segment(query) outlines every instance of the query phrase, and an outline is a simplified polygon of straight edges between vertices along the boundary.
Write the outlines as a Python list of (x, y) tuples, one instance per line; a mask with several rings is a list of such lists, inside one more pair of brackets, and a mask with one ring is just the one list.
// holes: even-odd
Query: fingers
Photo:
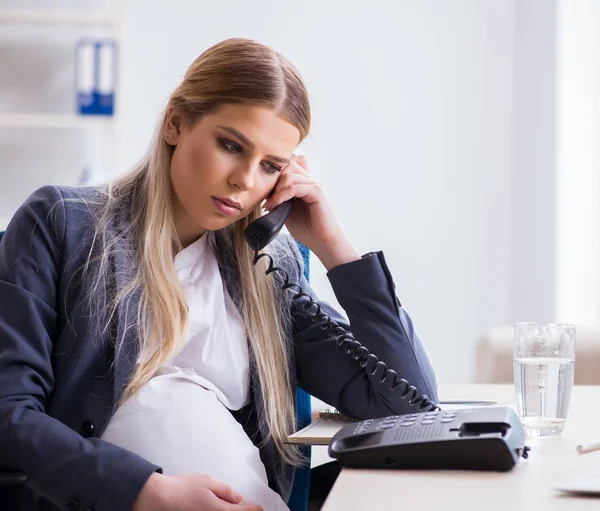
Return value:
[(219, 511), (264, 511), (262, 506), (258, 505), (231, 504), (223, 503), (223, 505), (219, 507)]
[(270, 197), (268, 197), (263, 207), (267, 210), (271, 210), (287, 200), (294, 198), (300, 198), (309, 203), (316, 202), (322, 190), (321, 184), (315, 180), (310, 174), (306, 158), (303, 156), (292, 155), (292, 158), (282, 173)]
[(225, 501), (235, 504), (239, 504), (243, 500), (242, 496), (233, 490), (230, 486), (225, 483), (211, 478), (207, 478), (206, 484), (206, 488), (213, 492), (217, 497)]
[(275, 189), (275, 193), (279, 192), (279, 191), (292, 185), (299, 184), (318, 184), (318, 182), (311, 177), (299, 174), (282, 174), (276, 185)]
[(317, 183), (311, 183), (307, 184), (295, 184), (282, 189), (274, 195), (265, 203), (264, 208), (267, 210), (272, 210), (282, 203), (293, 198), (301, 199), (310, 204), (316, 202), (318, 199), (318, 194), (322, 191), (320, 187)]
[[(321, 190), (321, 184), (310, 176), (309, 175), (291, 174), (282, 174), (273, 192), (265, 204), (266, 209), (272, 208), (276, 205), (283, 201), (280, 198), (285, 190), (291, 188), (296, 188), (300, 185), (304, 185), (316, 187)], [(302, 195), (296, 195), (297, 197), (302, 198)], [(287, 192), (282, 195), (288, 195)]]
[(310, 169), (306, 157), (302, 155), (292, 155), (290, 163), (286, 168), (289, 167), (291, 168), (292, 172), (301, 174), (310, 175)]
[(232, 489), (228, 484), (208, 477), (206, 480), (206, 488), (213, 492), (215, 496), (223, 501), (218, 507), (219, 510), (228, 511), (264, 511), (262, 506), (251, 504), (243, 504), (243, 497)]

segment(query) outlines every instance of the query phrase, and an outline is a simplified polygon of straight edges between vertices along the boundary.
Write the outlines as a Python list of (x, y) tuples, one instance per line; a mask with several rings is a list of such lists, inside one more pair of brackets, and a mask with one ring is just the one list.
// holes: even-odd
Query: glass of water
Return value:
[(574, 379), (575, 347), (576, 330), (574, 325), (553, 323), (529, 323), (514, 324), (514, 341), (513, 364), (515, 387), (518, 413), (524, 427), (526, 435), (536, 437), (560, 436), (563, 430), (569, 406)]

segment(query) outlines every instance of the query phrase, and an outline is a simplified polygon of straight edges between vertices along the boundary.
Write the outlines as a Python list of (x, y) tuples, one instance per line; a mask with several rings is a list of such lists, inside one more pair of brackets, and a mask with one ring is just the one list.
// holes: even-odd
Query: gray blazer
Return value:
[[(112, 339), (121, 333), (127, 311), (121, 310), (112, 330), (103, 333), (96, 328), (84, 306), (85, 286), (76, 278), (89, 248), (93, 221), (87, 210), (68, 200), (87, 190), (48, 186), (35, 191), (13, 216), (0, 245), (0, 470), (25, 471), (29, 477), (27, 483), (0, 488), (1, 509), (36, 511), (77, 510), (113, 511), (130, 510), (147, 478), (161, 467), (99, 438), (118, 401), (137, 358), (134, 330), (125, 333), (125, 346), (115, 361)], [(397, 297), (394, 284), (382, 252), (376, 252), (330, 270), (327, 275), (337, 299), (349, 318), (349, 322), (328, 304), (320, 300), (322, 309), (418, 390), (437, 401), (436, 379), (423, 347)], [(405, 399), (369, 374), (341, 350), (334, 350), (334, 342), (290, 300), (291, 325), (288, 338), (294, 347), (289, 361), (293, 382), (325, 402), (358, 419), (415, 411)], [(270, 440), (260, 420), (262, 397), (255, 370), (251, 369), (252, 404), (233, 414), (259, 449), (271, 486), (287, 502), (293, 481), (294, 468), (283, 463)], [(221, 274), (236, 304), (240, 302), (234, 256), (216, 243)], [(302, 274), (302, 260), (294, 241), (282, 234), (273, 243), (287, 244), (295, 256), (294, 263), (279, 261), (294, 281), (315, 296)], [(117, 286), (132, 267), (125, 254), (113, 260)], [(115, 219), (115, 230), (126, 224), (128, 218)]]

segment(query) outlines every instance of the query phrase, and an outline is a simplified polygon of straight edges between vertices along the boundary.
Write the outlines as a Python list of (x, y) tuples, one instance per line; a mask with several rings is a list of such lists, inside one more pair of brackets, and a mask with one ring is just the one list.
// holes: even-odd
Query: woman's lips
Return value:
[(240, 212), (240, 209), (230, 206), (226, 204), (222, 201), (213, 197), (211, 197), (212, 201), (216, 208), (218, 210), (224, 214), (230, 216), (236, 215), (236, 214)]

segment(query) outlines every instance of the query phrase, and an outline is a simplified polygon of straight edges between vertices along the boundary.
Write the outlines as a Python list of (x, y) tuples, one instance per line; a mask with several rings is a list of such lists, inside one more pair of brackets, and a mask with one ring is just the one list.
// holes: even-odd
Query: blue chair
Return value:
[[(306, 511), (308, 506), (311, 470), (310, 464), (311, 452), (310, 446), (304, 446), (300, 449), (307, 461), (306, 465), (297, 468), (295, 472), (294, 481), (291, 494), (287, 504), (291, 511)], [(299, 387), (296, 390), (296, 411), (298, 426), (300, 429), (311, 423), (311, 399), (309, 394)], [(309, 263), (309, 252), (308, 248), (298, 242), (298, 245), (304, 261), (304, 275), (308, 282), (310, 276)], [(0, 241), (4, 233), (0, 230)]]
[[(291, 511), (306, 511), (308, 506), (311, 470), (310, 464), (311, 452), (310, 446), (302, 446), (301, 452), (307, 460), (307, 464), (297, 468), (295, 471), (294, 481), (291, 494), (287, 504)], [(312, 421), (311, 412), (311, 399), (309, 393), (298, 387), (296, 390), (296, 412), (298, 427), (302, 428), (308, 425)], [(307, 247), (297, 242), (304, 261), (304, 276), (308, 282), (310, 275), (309, 257), (310, 253)]]

